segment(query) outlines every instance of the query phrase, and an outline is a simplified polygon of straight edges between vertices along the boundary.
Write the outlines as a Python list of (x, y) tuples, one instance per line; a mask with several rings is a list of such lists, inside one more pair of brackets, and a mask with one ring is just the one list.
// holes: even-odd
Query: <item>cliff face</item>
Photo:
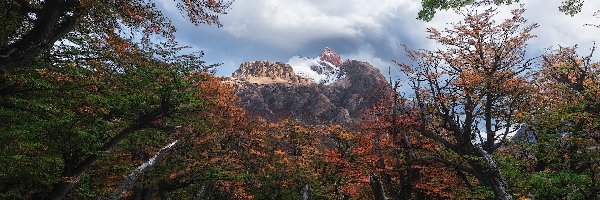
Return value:
[(321, 52), (321, 53), (319, 56), (319, 60), (324, 61), (331, 63), (336, 66), (341, 66), (343, 62), (342, 61), (341, 56), (339, 56), (336, 52), (331, 49), (327, 47)]
[(287, 64), (281, 62), (263, 61), (255, 61), (251, 62), (246, 62), (241, 64), (239, 69), (235, 71), (232, 75), (232, 77), (249, 83), (262, 84), (282, 83), (295, 84), (309, 84), (313, 82), (310, 79), (299, 76), (295, 74), (291, 66)]
[[(370, 107), (379, 100), (391, 97), (391, 90), (384, 76), (375, 68), (368, 63), (359, 61), (346, 61), (342, 63), (338, 55), (327, 47), (323, 52), (320, 57), (315, 59), (303, 58), (307, 63), (291, 62), (287, 63), (264, 61), (247, 62), (240, 65), (239, 69), (233, 73), (232, 77), (227, 80), (236, 87), (237, 95), (241, 98), (243, 106), (250, 115), (259, 116), (271, 121), (279, 121), (285, 119), (292, 119), (304, 123), (317, 124), (348, 123), (361, 120), (361, 111)], [(325, 53), (327, 58), (323, 59)]]

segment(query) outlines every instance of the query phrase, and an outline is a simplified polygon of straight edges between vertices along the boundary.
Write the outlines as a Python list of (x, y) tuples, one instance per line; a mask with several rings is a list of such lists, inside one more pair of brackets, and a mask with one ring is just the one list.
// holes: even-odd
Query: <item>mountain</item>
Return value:
[(392, 92), (387, 81), (378, 69), (366, 62), (351, 60), (342, 61), (341, 57), (330, 48), (325, 48), (319, 56), (315, 58), (296, 56), (289, 59), (287, 63), (268, 61), (256, 61), (242, 63), (237, 71), (225, 80), (235, 86), (237, 95), (241, 98), (242, 105), (250, 115), (263, 117), (271, 121), (279, 121), (285, 119), (292, 119), (302, 123), (317, 124), (347, 123), (360, 121), (362, 117), (362, 110), (369, 108), (378, 101), (387, 97), (391, 97)]

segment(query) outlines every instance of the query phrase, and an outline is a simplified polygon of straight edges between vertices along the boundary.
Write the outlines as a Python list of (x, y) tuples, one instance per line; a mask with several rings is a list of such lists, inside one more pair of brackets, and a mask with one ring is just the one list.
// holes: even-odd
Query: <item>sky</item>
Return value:
[[(241, 63), (246, 61), (265, 60), (287, 62), (289, 58), (298, 55), (316, 57), (325, 46), (334, 49), (344, 60), (348, 59), (366, 61), (379, 69), (386, 75), (391, 67), (392, 78), (398, 78), (393, 61), (406, 62), (403, 44), (412, 49), (437, 49), (436, 44), (427, 38), (426, 28), (431, 27), (441, 29), (450, 27), (449, 23), (462, 21), (462, 17), (453, 11), (438, 12), (432, 21), (426, 22), (416, 19), (421, 0), (242, 0), (236, 0), (226, 15), (221, 16), (222, 27), (202, 25), (194, 26), (180, 15), (173, 0), (160, 0), (158, 5), (173, 21), (177, 29), (176, 38), (183, 45), (190, 46), (192, 50), (205, 52), (205, 60), (209, 63), (223, 63), (216, 71), (217, 75), (228, 76), (239, 67)], [(600, 24), (600, 19), (593, 16), (595, 11), (600, 10), (600, 1), (586, 1), (581, 13), (573, 17), (562, 14), (557, 8), (562, 0), (523, 0), (522, 2), (527, 10), (524, 16), (531, 22), (538, 23), (540, 27), (533, 32), (538, 36), (529, 42), (528, 56), (538, 56), (544, 53), (545, 49), (578, 44), (582, 53), (587, 53), (594, 42), (600, 38), (600, 29), (584, 24)], [(498, 21), (509, 16), (511, 9), (518, 8), (519, 4), (499, 7)]]

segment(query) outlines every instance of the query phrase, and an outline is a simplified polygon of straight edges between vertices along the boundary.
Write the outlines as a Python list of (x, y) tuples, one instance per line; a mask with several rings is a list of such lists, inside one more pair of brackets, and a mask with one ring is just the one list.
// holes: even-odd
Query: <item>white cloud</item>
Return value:
[(384, 60), (376, 55), (375, 55), (373, 47), (370, 45), (366, 45), (361, 47), (356, 51), (350, 54), (344, 55), (345, 54), (340, 55), (343, 59), (358, 60), (367, 62), (375, 67), (380, 69), (382, 73), (383, 74), (387, 74), (387, 69), (393, 65), (394, 64), (390, 61), (392, 60), (386, 61)]
[(570, 17), (559, 12), (557, 8), (559, 2), (553, 3), (548, 3), (544, 1), (536, 0), (538, 1), (530, 0), (527, 6), (528, 10), (525, 15), (532, 22), (537, 22), (541, 27), (534, 31), (538, 38), (532, 41), (532, 45), (542, 47), (557, 46), (555, 45), (571, 46), (576, 44), (580, 44), (585, 46), (600, 38), (600, 28), (584, 26), (586, 24), (595, 24), (600, 23), (600, 19), (593, 17), (594, 12), (600, 9), (600, 1), (586, 1), (582, 10), (582, 12), (572, 17)]
[(332, 0), (328, 1), (314, 0), (299, 1), (295, 0), (254, 0), (250, 1), (236, 1), (228, 15), (223, 17), (224, 30), (238, 38), (243, 38), (270, 45), (277, 48), (290, 49), (298, 49), (307, 44), (316, 40), (321, 40), (335, 38), (357, 39), (363, 36), (366, 31), (377, 32), (385, 28), (384, 20), (398, 14), (401, 7), (406, 8), (418, 9), (418, 4), (412, 1), (385, 0), (375, 3), (371, 1), (357, 0)]
[[(412, 49), (434, 49), (438, 47), (433, 41), (427, 39), (426, 27), (434, 27), (440, 29), (450, 27), (448, 23), (461, 21), (462, 17), (452, 11), (440, 11), (431, 22), (424, 22), (415, 19), (420, 8), (420, 0), (380, 0), (376, 1), (364, 0), (236, 0), (228, 14), (220, 17), (224, 27), (220, 29), (206, 26), (195, 27), (181, 17), (172, 0), (158, 0), (161, 6), (176, 23), (178, 27), (178, 38), (187, 45), (206, 50), (208, 62), (224, 62), (226, 67), (220, 73), (229, 74), (243, 61), (250, 59), (285, 61), (294, 55), (303, 54), (313, 55), (326, 46), (335, 48), (347, 58), (367, 61), (381, 69), (385, 75), (391, 60), (404, 61), (404, 51), (399, 44), (405, 44)], [(559, 45), (568, 46), (579, 44), (584, 49), (588, 49), (592, 42), (600, 38), (600, 29), (583, 25), (588, 23), (600, 24), (600, 19), (593, 17), (593, 13), (600, 9), (600, 1), (586, 1), (581, 13), (572, 18), (558, 11), (559, 1), (537, 0), (524, 0), (526, 10), (525, 17), (541, 26), (533, 32), (539, 37), (530, 40), (529, 52), (536, 57), (546, 48)], [(510, 16), (510, 10), (519, 7), (519, 4), (499, 7), (498, 21)]]
[(398, 68), (396, 64), (391, 60), (387, 60), (379, 57), (375, 54), (375, 50), (372, 46), (367, 44), (358, 48), (354, 53), (339, 55), (344, 59), (357, 60), (367, 62), (373, 66), (379, 69), (381, 73), (388, 78), (398, 79), (403, 77)]
[[(584, 26), (586, 24), (600, 24), (600, 19), (593, 17), (594, 13), (600, 9), (600, 1), (586, 1), (581, 12), (573, 17), (564, 14), (558, 10), (559, 1), (536, 0), (525, 0), (523, 6), (527, 9), (523, 16), (531, 23), (536, 23), (540, 26), (532, 32), (538, 36), (530, 40), (530, 50), (540, 51), (551, 46), (557, 47), (557, 45), (570, 46), (577, 44), (581, 44), (585, 46), (600, 38), (600, 28)], [(463, 18), (452, 11), (439, 12), (431, 22), (427, 23), (427, 27), (434, 27), (440, 29), (450, 27), (448, 23), (459, 22)], [(521, 4), (515, 4), (508, 6), (502, 6), (498, 8), (498, 15), (494, 18), (499, 22), (511, 16), (511, 10), (520, 7)], [(438, 46), (431, 44), (430, 48), (434, 48)]]

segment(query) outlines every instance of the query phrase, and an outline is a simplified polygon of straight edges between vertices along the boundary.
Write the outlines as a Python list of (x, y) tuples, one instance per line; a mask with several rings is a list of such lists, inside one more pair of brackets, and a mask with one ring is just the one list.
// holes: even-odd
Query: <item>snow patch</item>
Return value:
[(333, 64), (329, 62), (320, 60), (319, 58), (310, 58), (295, 56), (288, 60), (287, 64), (291, 66), (295, 74), (305, 78), (311, 79), (320, 84), (329, 84), (334, 82), (341, 77), (339, 77), (339, 68)]

